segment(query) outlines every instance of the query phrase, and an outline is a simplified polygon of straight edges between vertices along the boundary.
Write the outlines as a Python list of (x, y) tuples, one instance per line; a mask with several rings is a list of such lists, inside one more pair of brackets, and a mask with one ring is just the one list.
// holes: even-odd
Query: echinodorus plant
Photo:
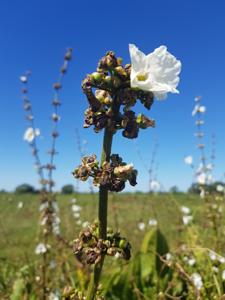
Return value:
[(85, 259), (88, 264), (93, 264), (93, 273), (89, 285), (86, 297), (87, 300), (95, 299), (105, 258), (107, 256), (114, 256), (128, 260), (131, 255), (131, 246), (127, 239), (120, 236), (120, 233), (107, 229), (107, 217), (108, 195), (108, 191), (119, 192), (125, 188), (126, 181), (132, 186), (136, 186), (137, 171), (132, 164), (126, 164), (118, 154), (112, 154), (112, 146), (113, 138), (118, 131), (122, 130), (123, 137), (130, 139), (137, 138), (140, 130), (155, 126), (155, 121), (141, 113), (137, 115), (133, 109), (139, 100), (148, 111), (154, 102), (154, 97), (158, 99), (165, 99), (168, 92), (178, 93), (176, 88), (179, 81), (179, 75), (181, 68), (181, 63), (172, 55), (168, 52), (166, 47), (162, 46), (158, 48), (152, 53), (146, 55), (139, 50), (135, 45), (129, 45), (131, 60), (131, 64), (122, 65), (122, 58), (116, 57), (115, 53), (111, 51), (107, 52), (105, 56), (100, 59), (96, 71), (86, 76), (82, 83), (82, 89), (88, 100), (89, 106), (85, 113), (85, 120), (84, 127), (87, 128), (93, 126), (95, 132), (97, 133), (104, 129), (104, 134), (102, 146), (102, 154), (99, 162), (96, 155), (83, 157), (81, 165), (76, 168), (73, 173), (74, 177), (84, 181), (91, 177), (93, 178), (93, 184), (99, 187), (99, 198), (98, 221), (80, 233), (80, 237), (74, 241), (74, 253)]

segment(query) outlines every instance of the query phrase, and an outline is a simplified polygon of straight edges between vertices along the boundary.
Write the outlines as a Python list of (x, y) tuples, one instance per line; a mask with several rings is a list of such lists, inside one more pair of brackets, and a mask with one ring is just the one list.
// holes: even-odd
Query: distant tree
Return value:
[(8, 192), (4, 189), (2, 189), (1, 188), (0, 193), (4, 194), (2, 193), (6, 193)]
[[(223, 182), (217, 181), (211, 184), (204, 185), (204, 189), (208, 192), (213, 193), (211, 192), (215, 192), (217, 191), (217, 187), (218, 185), (225, 186)], [(201, 190), (200, 191), (200, 187), (198, 183), (193, 183), (188, 190), (189, 193), (195, 194), (199, 194)]]
[(26, 184), (22, 184), (16, 187), (15, 192), (16, 193), (20, 194), (29, 193), (34, 193), (36, 192), (34, 187), (30, 185), (25, 183)]
[(179, 193), (179, 190), (177, 186), (172, 186), (169, 191), (171, 192), (169, 193), (175, 194)]
[(70, 194), (74, 193), (74, 186), (71, 184), (66, 184), (68, 185), (64, 185), (61, 190), (61, 193), (64, 194)]

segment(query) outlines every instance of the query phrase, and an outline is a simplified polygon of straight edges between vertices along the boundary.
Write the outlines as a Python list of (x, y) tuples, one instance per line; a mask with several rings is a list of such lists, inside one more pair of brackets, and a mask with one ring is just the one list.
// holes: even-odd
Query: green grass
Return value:
[[(119, 196), (115, 195), (110, 195), (109, 204), (109, 226), (115, 229), (120, 229), (122, 235), (129, 238), (134, 251), (138, 251), (138, 247), (145, 233), (138, 229), (137, 225), (139, 221), (148, 222), (149, 218), (156, 218), (162, 231), (165, 233), (172, 246), (176, 247), (176, 241), (179, 237), (179, 232), (177, 229), (181, 223), (181, 214), (178, 208), (182, 205), (187, 205), (196, 213), (201, 206), (201, 200), (196, 197), (184, 195), (174, 195), (164, 194), (160, 195), (130, 194), (123, 194)], [(1, 252), (0, 257), (12, 261), (21, 262), (29, 257), (30, 260), (35, 256), (34, 250), (37, 243), (39, 216), (38, 207), (39, 209), (39, 200), (38, 195), (28, 195), (2, 194), (0, 198), (0, 246)], [(77, 225), (72, 214), (70, 201), (73, 197), (77, 197), (77, 204), (82, 206), (81, 217), (82, 222), (86, 221), (93, 222), (97, 216), (97, 194), (93, 195), (87, 194), (80, 194), (78, 195), (58, 195), (57, 197), (60, 210), (60, 215), (63, 234), (67, 240), (72, 240), (77, 237), (81, 227)], [(24, 203), (23, 208), (19, 209), (17, 204), (22, 201)]]

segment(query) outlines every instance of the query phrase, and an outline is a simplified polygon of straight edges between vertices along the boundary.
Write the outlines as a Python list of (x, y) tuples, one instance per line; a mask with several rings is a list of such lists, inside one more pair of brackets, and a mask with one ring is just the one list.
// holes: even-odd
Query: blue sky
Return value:
[[(71, 172), (79, 162), (79, 156), (76, 144), (75, 129), (79, 128), (81, 139), (88, 140), (88, 152), (100, 155), (102, 134), (95, 134), (92, 129), (82, 129), (84, 111), (87, 106), (87, 102), (81, 91), (80, 84), (85, 75), (95, 70), (98, 59), (104, 55), (107, 50), (114, 50), (118, 56), (122, 56), (125, 62), (129, 62), (128, 43), (134, 43), (146, 53), (152, 52), (156, 47), (163, 44), (168, 46), (169, 51), (182, 61), (182, 69), (179, 95), (170, 95), (165, 102), (156, 102), (148, 116), (156, 119), (157, 127), (141, 132), (136, 142), (141, 152), (146, 165), (150, 165), (154, 138), (158, 138), (159, 148), (157, 155), (158, 178), (166, 188), (176, 184), (183, 190), (191, 184), (192, 172), (183, 162), (183, 157), (189, 153), (199, 157), (195, 148), (194, 127), (191, 112), (195, 96), (201, 94), (207, 108), (205, 129), (207, 149), (210, 155), (210, 137), (213, 131), (217, 138), (216, 177), (220, 178), (225, 171), (224, 156), (225, 136), (224, 123), (225, 107), (225, 32), (225, 1), (135, 1), (77, 1), (67, 0), (11, 1), (0, 1), (0, 170), (0, 188), (12, 189), (18, 184), (26, 182), (36, 185), (37, 179), (33, 166), (33, 161), (28, 147), (22, 138), (26, 125), (23, 115), (19, 77), (27, 68), (32, 71), (30, 86), (30, 93), (36, 120), (43, 136), (39, 141), (43, 162), (48, 159), (45, 153), (49, 148), (49, 137), (51, 129), (50, 116), (52, 111), (50, 103), (53, 95), (52, 86), (56, 79), (65, 49), (69, 46), (74, 49), (74, 57), (65, 80), (62, 98), (60, 129), (61, 136), (58, 140), (58, 149), (60, 153), (56, 159), (57, 169), (55, 176), (58, 190), (64, 183), (74, 183)], [(137, 154), (136, 147), (133, 141), (124, 139), (119, 132), (114, 140), (113, 153), (119, 152), (127, 162), (133, 162), (139, 171), (137, 190), (146, 190), (148, 186), (148, 176)], [(81, 190), (87, 189), (87, 185), (79, 184)]]

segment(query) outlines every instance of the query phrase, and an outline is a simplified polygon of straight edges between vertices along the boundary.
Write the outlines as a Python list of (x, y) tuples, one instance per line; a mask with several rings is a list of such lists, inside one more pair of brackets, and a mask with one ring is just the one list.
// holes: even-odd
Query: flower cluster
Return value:
[(119, 129), (123, 129), (122, 136), (129, 138), (136, 138), (140, 128), (144, 129), (148, 127), (154, 127), (155, 122), (142, 114), (136, 115), (134, 111), (130, 109), (136, 104), (137, 100), (140, 100), (143, 105), (148, 109), (150, 109), (153, 102), (154, 94), (150, 91), (144, 91), (140, 89), (131, 87), (130, 84), (131, 65), (122, 66), (122, 60), (115, 56), (114, 52), (110, 51), (99, 61), (97, 71), (89, 75), (83, 80), (82, 87), (83, 91), (87, 98), (89, 103), (89, 107), (85, 113), (85, 120), (84, 127), (94, 126), (94, 130), (97, 132), (107, 127), (114, 133)]
[(81, 257), (85, 260), (87, 264), (97, 264), (101, 260), (104, 255), (113, 256), (117, 258), (122, 258), (126, 260), (129, 260), (131, 256), (131, 245), (126, 239), (121, 237), (119, 232), (113, 233), (113, 231), (109, 229), (107, 231), (107, 238), (104, 240), (99, 238), (99, 227), (97, 222), (87, 228), (82, 232), (80, 233), (79, 238), (74, 241), (73, 251), (76, 256)]
[(121, 156), (120, 158), (118, 154), (114, 154), (110, 156), (110, 161), (108, 162), (105, 161), (100, 168), (99, 163), (96, 158), (96, 155), (88, 156), (82, 158), (82, 164), (75, 169), (73, 173), (74, 177), (79, 179), (85, 181), (90, 177), (94, 177), (93, 184), (96, 186), (101, 186), (107, 188), (108, 190), (117, 192), (122, 191), (125, 187), (125, 182), (128, 181), (132, 186), (136, 185), (137, 170), (134, 169), (132, 164), (127, 164), (123, 162)]

